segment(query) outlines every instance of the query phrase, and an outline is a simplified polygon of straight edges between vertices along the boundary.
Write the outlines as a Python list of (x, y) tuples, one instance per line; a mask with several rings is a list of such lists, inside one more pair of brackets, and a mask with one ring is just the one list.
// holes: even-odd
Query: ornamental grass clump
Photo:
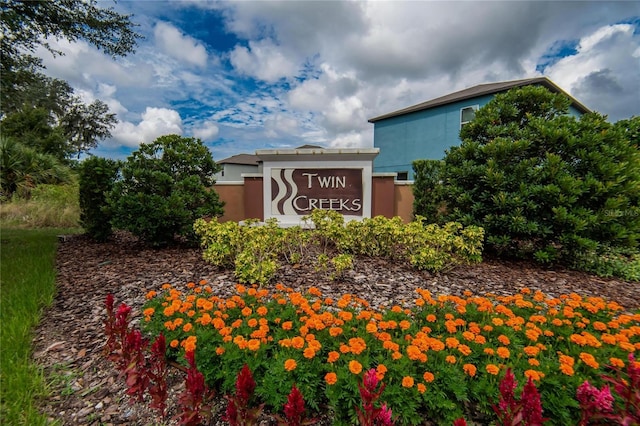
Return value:
[[(168, 341), (167, 356), (178, 361), (188, 349), (197, 352), (199, 369), (210, 387), (229, 395), (236, 389), (236, 380), (228, 371), (239, 371), (247, 364), (255, 381), (254, 399), (273, 412), (280, 412), (288, 400), (288, 391), (295, 385), (305, 398), (306, 408), (316, 413), (323, 407), (331, 407), (336, 425), (357, 424), (359, 411), (363, 412), (360, 390), (365, 376), (375, 370), (377, 380), (386, 384), (378, 397), (393, 409), (394, 423), (401, 425), (418, 424), (426, 417), (437, 423), (448, 424), (461, 417), (487, 424), (496, 418), (491, 403), (500, 399), (500, 378), (510, 369), (515, 381), (524, 384), (512, 390), (520, 396), (526, 387), (522, 413), (536, 413), (538, 402), (550, 424), (576, 424), (580, 419), (580, 404), (573, 395), (586, 379), (595, 386), (603, 386), (612, 366), (625, 369), (629, 364), (628, 355), (640, 349), (640, 313), (627, 313), (615, 302), (572, 294), (553, 297), (523, 289), (519, 294), (478, 296), (471, 293), (433, 296), (427, 290), (417, 289), (415, 301), (374, 310), (365, 299), (347, 293), (336, 300), (324, 297), (314, 286), (302, 293), (279, 284), (272, 290), (255, 286), (236, 285), (236, 293), (227, 298), (215, 296), (211, 287), (203, 280), (180, 289), (166, 283), (160, 291), (149, 292), (144, 309), (143, 331), (153, 336), (163, 333)], [(533, 385), (540, 396), (534, 398)]]

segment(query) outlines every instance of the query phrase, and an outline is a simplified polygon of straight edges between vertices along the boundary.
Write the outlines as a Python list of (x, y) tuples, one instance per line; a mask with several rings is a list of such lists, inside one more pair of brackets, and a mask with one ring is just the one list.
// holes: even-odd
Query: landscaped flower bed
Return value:
[(186, 351), (194, 351), (198, 370), (203, 373), (208, 386), (229, 395), (235, 390), (236, 376), (247, 363), (256, 381), (255, 397), (273, 411), (281, 410), (294, 383), (301, 392), (310, 410), (318, 410), (327, 405), (334, 411), (336, 424), (355, 424), (360, 401), (359, 388), (365, 372), (374, 367), (386, 386), (379, 400), (391, 409), (399, 424), (417, 424), (428, 418), (447, 425), (459, 417), (493, 419), (492, 405), (500, 400), (498, 384), (509, 367), (513, 372), (521, 390), (530, 376), (541, 394), (545, 417), (553, 424), (576, 424), (581, 416), (576, 390), (586, 380), (599, 387), (603, 384), (602, 375), (611, 373), (610, 367), (625, 367), (630, 353), (640, 349), (640, 313), (626, 315), (618, 304), (597, 298), (583, 298), (574, 294), (553, 298), (527, 291), (511, 296), (433, 296), (426, 291), (418, 291), (414, 301), (380, 310), (370, 309), (366, 301), (356, 295), (345, 295), (338, 300), (325, 299), (313, 286), (305, 295), (279, 285), (274, 293), (255, 287), (237, 286), (237, 294), (227, 299), (215, 297), (206, 282), (190, 283), (183, 292), (166, 283), (161, 293), (149, 292), (144, 311), (143, 331), (155, 336), (162, 334), (166, 337), (168, 356), (184, 363)]

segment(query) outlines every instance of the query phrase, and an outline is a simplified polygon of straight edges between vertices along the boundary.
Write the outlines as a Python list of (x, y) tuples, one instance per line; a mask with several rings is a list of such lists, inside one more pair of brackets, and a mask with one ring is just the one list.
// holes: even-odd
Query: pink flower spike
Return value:
[(603, 387), (601, 391), (598, 392), (595, 398), (595, 404), (598, 410), (602, 412), (607, 413), (612, 412), (614, 399), (611, 393), (609, 386), (608, 385)]
[(364, 376), (363, 381), (365, 387), (368, 391), (373, 392), (374, 392), (378, 384), (378, 380), (377, 373), (376, 369), (372, 368), (366, 372)]
[(384, 426), (391, 426), (394, 424), (392, 418), (392, 410), (385, 404), (382, 405), (382, 406), (379, 413), (378, 414), (377, 418), (381, 423)]

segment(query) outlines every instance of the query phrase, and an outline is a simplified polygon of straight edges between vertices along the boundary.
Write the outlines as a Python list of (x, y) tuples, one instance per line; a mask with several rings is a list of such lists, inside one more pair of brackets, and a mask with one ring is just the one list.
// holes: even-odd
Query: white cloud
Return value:
[(202, 67), (206, 66), (208, 57), (206, 49), (201, 43), (192, 37), (184, 34), (177, 28), (165, 22), (158, 22), (155, 27), (154, 34), (157, 44), (166, 54), (180, 61), (185, 61), (188, 63)]
[[(587, 106), (602, 113), (608, 114), (611, 122), (634, 115), (640, 115), (640, 64), (637, 58), (629, 60), (640, 47), (640, 36), (634, 34), (634, 26), (627, 24), (619, 24), (600, 27), (582, 37), (579, 42), (576, 54), (563, 58), (545, 70), (545, 74)], [(629, 68), (635, 60), (635, 70)]]
[(295, 76), (298, 71), (298, 67), (295, 62), (289, 59), (278, 47), (268, 40), (263, 40), (255, 42), (251, 41), (248, 48), (243, 46), (238, 45), (230, 54), (230, 60), (232, 64), (237, 70), (246, 75), (252, 76), (264, 81), (273, 83), (282, 78), (287, 78)]
[(114, 142), (131, 147), (136, 147), (141, 143), (150, 143), (160, 136), (170, 134), (182, 135), (182, 120), (178, 112), (174, 110), (163, 108), (147, 107), (141, 117), (142, 119), (137, 125), (130, 122), (119, 122), (112, 133)]
[(200, 126), (192, 129), (192, 133), (194, 137), (198, 138), (204, 141), (208, 141), (211, 140), (217, 136), (219, 132), (219, 127), (213, 122), (207, 121)]

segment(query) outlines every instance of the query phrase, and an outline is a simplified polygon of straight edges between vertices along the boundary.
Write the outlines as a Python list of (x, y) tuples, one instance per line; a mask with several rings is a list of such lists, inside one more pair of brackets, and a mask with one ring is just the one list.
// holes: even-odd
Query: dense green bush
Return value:
[(640, 154), (638, 148), (638, 117), (612, 125), (598, 113), (589, 113), (577, 118), (568, 114), (570, 102), (567, 98), (541, 87), (524, 87), (500, 94), (477, 112), (474, 120), (462, 128), (460, 135), (463, 143), (447, 152), (441, 175), (443, 182), (442, 200), (448, 204), (445, 220), (454, 220), (466, 225), (480, 225), (485, 229), (487, 247), (501, 255), (535, 259), (541, 262), (570, 262), (582, 253), (616, 247), (637, 250), (640, 233)]
[(81, 213), (80, 217), (81, 223), (87, 235), (97, 241), (106, 241), (112, 233), (111, 216), (111, 212), (107, 202), (107, 196), (114, 186), (120, 166), (119, 162), (115, 160), (92, 156), (84, 160), (79, 166), (79, 198)]
[(439, 160), (423, 159), (425, 160), (415, 160), (412, 164), (415, 178), (413, 187), (414, 203), (413, 207), (414, 213), (425, 217), (429, 220), (433, 222), (437, 221), (441, 216), (444, 210), (443, 195), (443, 186), (441, 180), (442, 169), (445, 161)]
[(214, 174), (220, 170), (207, 147), (199, 139), (182, 137), (177, 135), (164, 135), (149, 144), (144, 144), (128, 158), (121, 168), (122, 179), (116, 182), (110, 196), (110, 205), (113, 211), (113, 224), (116, 228), (125, 229), (154, 246), (163, 246), (173, 241), (176, 235), (195, 242), (193, 223), (197, 218), (219, 216), (223, 211), (218, 195), (211, 187), (215, 183)]

